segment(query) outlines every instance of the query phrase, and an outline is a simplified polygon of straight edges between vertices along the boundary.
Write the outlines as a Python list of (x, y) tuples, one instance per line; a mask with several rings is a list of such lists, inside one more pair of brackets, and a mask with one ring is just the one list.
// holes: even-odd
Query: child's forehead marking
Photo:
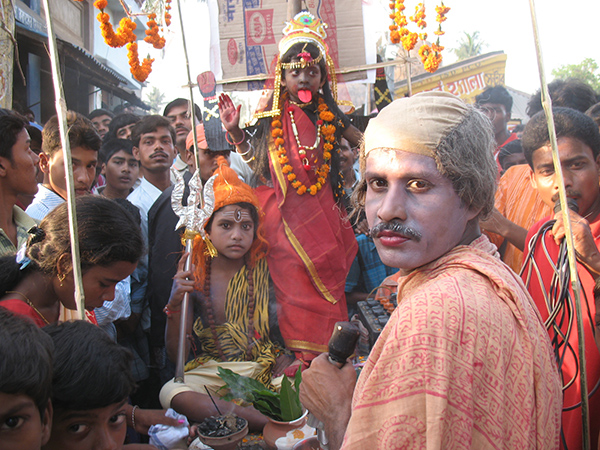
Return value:
[(228, 220), (232, 220), (237, 223), (244, 221), (252, 221), (251, 214), (246, 210), (241, 208), (237, 208), (232, 211), (224, 211), (221, 213), (221, 217)]

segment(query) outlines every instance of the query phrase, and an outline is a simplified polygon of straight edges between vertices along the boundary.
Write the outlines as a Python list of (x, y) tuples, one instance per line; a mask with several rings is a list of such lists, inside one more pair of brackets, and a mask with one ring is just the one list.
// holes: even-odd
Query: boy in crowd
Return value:
[(52, 374), (53, 343), (49, 337), (31, 321), (15, 315), (0, 306), (0, 450), (39, 450), (49, 439), (52, 420), (52, 407), (50, 401)]
[(97, 189), (97, 193), (111, 199), (119, 198), (126, 199), (129, 194), (133, 191), (133, 186), (138, 178), (140, 169), (139, 168), (140, 164), (133, 154), (133, 142), (123, 139), (112, 139), (103, 143), (100, 152), (99, 159), (101, 163), (101, 174), (106, 178), (106, 184)]
[(105, 141), (112, 139), (125, 139), (130, 140), (132, 130), (136, 123), (140, 121), (141, 117), (135, 114), (127, 113), (122, 113), (115, 116), (109, 125), (109, 129), (103, 139)]
[[(53, 116), (45, 125), (43, 132), (42, 152), (39, 156), (39, 166), (44, 175), (44, 179), (32, 203), (26, 210), (27, 214), (35, 220), (40, 221), (52, 210), (67, 198), (66, 176), (59, 127), (57, 117)], [(96, 168), (101, 139), (90, 120), (80, 114), (73, 111), (67, 111), (68, 134), (71, 150), (75, 195), (82, 195), (89, 194), (96, 175)]]
[(89, 118), (97, 132), (102, 139), (106, 135), (109, 129), (110, 124), (114, 116), (113, 112), (103, 109), (96, 109), (89, 114)]
[[(138, 423), (135, 419), (141, 417), (126, 401), (135, 388), (135, 384), (130, 367), (131, 353), (116, 343), (102, 329), (83, 321), (75, 321), (49, 325), (43, 329), (51, 338), (55, 346), (54, 367), (52, 378), (52, 403), (54, 410), (51, 437), (42, 450), (91, 450), (96, 449), (115, 450), (123, 448), (129, 450), (155, 448), (147, 445), (123, 445), (128, 424), (136, 429), (147, 433), (149, 424)], [(161, 421), (169, 425), (180, 425), (176, 420), (163, 417)]]
[[(598, 320), (595, 299), (600, 289), (600, 134), (597, 126), (591, 118), (572, 108), (553, 108), (559, 156), (567, 197), (577, 204), (578, 211), (569, 210), (574, 244), (577, 256), (577, 270), (582, 288), (582, 304), (591, 437), (591, 448), (597, 448), (600, 429), (600, 394), (595, 387), (600, 383), (600, 355), (594, 339), (595, 327)], [(575, 321), (572, 310), (574, 298), (572, 293), (558, 294), (555, 288), (562, 265), (559, 261), (559, 254), (565, 234), (562, 211), (538, 221), (527, 233), (526, 248), (531, 249), (525, 261), (532, 256), (536, 266), (526, 265), (522, 277), (544, 321), (549, 321), (547, 328), (553, 344), (563, 383), (563, 407), (561, 433), (562, 449), (582, 448), (581, 381), (579, 374), (582, 369), (577, 353), (578, 341), (577, 332), (571, 328), (571, 321)], [(532, 185), (548, 208), (553, 208), (558, 199), (560, 180), (555, 172), (545, 113), (541, 110), (527, 123), (523, 136), (523, 150), (530, 168), (530, 179)]]
[(19, 195), (35, 195), (38, 190), (36, 180), (36, 169), (39, 158), (30, 148), (30, 138), (26, 129), (27, 123), (24, 119), (15, 115), (9, 114), (0, 117), (0, 211), (0, 255), (15, 253), (20, 246), (26, 242), (28, 236), (27, 232), (35, 223), (17, 204)]

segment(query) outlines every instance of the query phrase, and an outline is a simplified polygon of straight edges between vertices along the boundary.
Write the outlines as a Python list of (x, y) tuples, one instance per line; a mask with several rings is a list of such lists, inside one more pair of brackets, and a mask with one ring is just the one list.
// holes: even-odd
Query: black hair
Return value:
[(120, 113), (114, 117), (110, 124), (109, 123), (109, 128), (103, 140), (106, 142), (107, 140), (118, 138), (117, 133), (119, 129), (131, 124), (135, 124), (141, 120), (141, 117), (135, 114), (129, 113)]
[(128, 200), (121, 198), (115, 198), (111, 200), (120, 205), (124, 210), (130, 214), (134, 221), (138, 226), (141, 226), (141, 217), (139, 208)]
[[(166, 105), (163, 112), (163, 116), (167, 116), (171, 109), (175, 107), (184, 106), (188, 108), (190, 101), (183, 98), (177, 98)], [(198, 105), (194, 103), (194, 113), (198, 121), (202, 122), (202, 114), (200, 109)], [(193, 125), (193, 120), (192, 123)]]
[[(80, 147), (84, 147), (98, 152), (101, 145), (101, 139), (91, 121), (83, 115), (73, 111), (67, 111), (66, 115), (68, 130), (68, 136), (71, 148)], [(51, 156), (57, 151), (62, 148), (59, 125), (57, 115), (50, 118), (46, 123), (42, 132), (42, 151)]]
[(499, 104), (504, 105), (508, 117), (510, 117), (513, 103), (513, 99), (507, 89), (503, 86), (490, 86), (486, 88), (483, 92), (475, 97), (476, 103), (478, 105), (483, 105), (488, 103)]
[(99, 108), (100, 109), (96, 109), (89, 113), (88, 118), (91, 120), (95, 118), (100, 116), (107, 115), (112, 119), (114, 115), (112, 112), (105, 109)]
[(107, 163), (114, 154), (120, 151), (123, 151), (130, 155), (133, 155), (133, 144), (130, 140), (118, 139), (112, 139), (110, 140), (104, 141), (100, 149), (99, 156), (99, 166), (103, 163)]
[(12, 163), (12, 148), (15, 144), (17, 140), (17, 137), (28, 124), (23, 118), (14, 114), (8, 114), (0, 117), (0, 156), (9, 159)]
[[(553, 109), (554, 123), (557, 139), (563, 137), (569, 137), (577, 139), (587, 145), (591, 150), (595, 159), (600, 153), (600, 135), (599, 128), (592, 119), (583, 113), (570, 108), (558, 107)], [(550, 140), (545, 112), (541, 111), (532, 117), (526, 126), (522, 136), (522, 144), (525, 157), (529, 165), (533, 168), (532, 157), (534, 151), (548, 144)]]
[[(582, 80), (574, 78), (569, 78), (564, 80), (560, 79), (555, 80), (548, 84), (548, 90), (552, 103), (552, 107), (568, 107), (583, 112), (587, 110), (598, 101), (597, 95), (593, 88)], [(541, 89), (533, 94), (527, 104), (526, 114), (531, 117), (543, 110), (541, 100)]]
[(40, 412), (42, 420), (50, 398), (52, 385), (52, 373), (54, 346), (50, 338), (28, 318), (19, 316), (0, 306), (0, 392), (15, 395), (20, 394), (28, 396), (33, 400)]
[(86, 321), (71, 321), (46, 326), (43, 330), (50, 336), (55, 345), (54, 366), (52, 381), (52, 405), (55, 410), (64, 411), (81, 411), (106, 407), (126, 400), (135, 388), (135, 383), (131, 370), (132, 353), (111, 339), (107, 333), (100, 328)]
[[(115, 262), (125, 261), (136, 264), (144, 252), (144, 244), (139, 226), (127, 211), (113, 201), (100, 196), (89, 195), (76, 198), (76, 205), (81, 269), (85, 271), (94, 266), (107, 266)], [(42, 221), (39, 227), (32, 229), (26, 247), (26, 255), (32, 262), (22, 268), (20, 264), (16, 263), (14, 255), (0, 258), (0, 297), (10, 290), (34, 271), (41, 272), (48, 276), (56, 276), (59, 258), (64, 254), (71, 255), (70, 236), (70, 229), (68, 220), (67, 203), (62, 203), (47, 215)], [(70, 269), (71, 259), (69, 256), (64, 262), (66, 270)]]
[[(42, 143), (42, 131), (34, 125), (28, 125), (24, 128), (26, 128), (29, 134), (31, 142), (30, 147), (32, 151), (37, 154), (41, 153)], [(35, 143), (40, 145), (31, 145)]]
[(498, 154), (498, 161), (503, 169), (506, 170), (504, 166), (504, 159), (511, 155), (523, 153), (522, 141), (519, 138), (508, 143), (501, 148)]
[(162, 116), (158, 115), (148, 115), (150, 116), (145, 116), (132, 128), (131, 140), (135, 147), (139, 147), (141, 135), (154, 132), (158, 130), (158, 128), (167, 128), (169, 131), (172, 138), (173, 145), (175, 145), (176, 139), (176, 133), (169, 120)]
[(596, 124), (600, 127), (600, 103), (597, 103), (593, 105), (587, 110), (585, 112), (586, 115), (594, 120)]

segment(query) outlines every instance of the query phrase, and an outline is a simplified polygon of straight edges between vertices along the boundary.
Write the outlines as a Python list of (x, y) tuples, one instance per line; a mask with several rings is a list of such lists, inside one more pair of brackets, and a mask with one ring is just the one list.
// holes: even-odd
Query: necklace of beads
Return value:
[[(319, 96), (318, 103), (317, 137), (314, 146), (309, 147), (301, 145), (293, 115), (293, 110), (290, 106), (286, 111), (290, 116), (293, 133), (299, 148), (298, 153), (302, 161), (305, 170), (311, 170), (311, 166), (306, 155), (306, 150), (313, 151), (318, 148), (321, 136), (325, 142), (323, 145), (323, 164), (314, 170), (317, 176), (317, 182), (309, 187), (308, 187), (298, 180), (289, 161), (285, 147), (285, 143), (280, 114), (272, 119), (272, 133), (282, 171), (298, 194), (302, 195), (308, 191), (311, 195), (315, 195), (323, 186), (331, 169), (330, 163), (331, 159), (331, 152), (334, 148), (336, 127), (332, 124), (336, 116), (329, 109), (327, 105), (323, 99)], [(315, 165), (317, 160), (315, 155)]]
[[(217, 333), (213, 307), (210, 292), (211, 266), (211, 258), (208, 256), (206, 266), (206, 277), (204, 285), (204, 303), (209, 326), (216, 348), (222, 362), (228, 361), (222, 349), (220, 341)], [(255, 308), (255, 304), (253, 278), (253, 271), (247, 263), (246, 265), (246, 271), (248, 287), (248, 340), (246, 352), (246, 360), (252, 360), (252, 345), (254, 333), (254, 328), (253, 319)]]

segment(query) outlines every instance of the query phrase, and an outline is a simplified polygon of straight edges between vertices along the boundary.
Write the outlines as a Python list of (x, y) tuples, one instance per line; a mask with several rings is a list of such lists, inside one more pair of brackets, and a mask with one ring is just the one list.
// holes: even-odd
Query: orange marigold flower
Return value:
[(321, 185), (325, 184), (325, 178), (321, 177), (320, 178), (319, 176), (318, 181)]
[(326, 151), (325, 151), (323, 155), (324, 157), (324, 159), (329, 160), (331, 157), (331, 153), (330, 153)]
[(292, 181), (292, 187), (296, 189), (298, 189), (301, 185), (302, 183), (298, 181), (294, 181), (293, 183)]
[(300, 195), (303, 195), (306, 191), (307, 190), (306, 186), (303, 185), (301, 186), (297, 189), (297, 193)]
[(275, 146), (279, 147), (284, 145), (285, 143), (284, 139), (280, 138), (276, 138), (275, 141)]
[(271, 133), (274, 138), (281, 137), (283, 136), (283, 130), (279, 128), (274, 128)]
[(272, 128), (281, 128), (282, 124), (280, 120), (274, 119), (272, 121)]
[(296, 175), (292, 173), (289, 173), (287, 177), (289, 181), (294, 181), (296, 179)]
[(310, 194), (314, 196), (314, 194), (315, 196), (318, 190), (316, 186), (315, 185), (311, 185), (311, 187), (309, 189)]
[(328, 109), (327, 105), (324, 103), (320, 103), (318, 106), (318, 111), (321, 112), (327, 111)]
[(398, 32), (396, 31), (392, 31), (390, 34), (390, 39), (393, 44), (398, 44), (400, 41), (400, 36)]
[(408, 51), (412, 50), (414, 47), (418, 39), (418, 37), (417, 33), (409, 32), (407, 35), (402, 37), (401, 39), (403, 47)]
[(328, 111), (324, 111), (320, 113), (319, 117), (323, 120), (329, 122), (333, 120), (334, 120), (335, 116), (332, 112)]
[(288, 173), (292, 172), (293, 169), (292, 168), (290, 165), (286, 165), (282, 168), (282, 172), (285, 174), (289, 174)]
[(95, 7), (100, 10), (104, 10), (107, 6), (108, 3), (107, 0), (96, 0), (94, 3), (94, 7)]
[[(325, 159), (326, 158), (330, 158), (330, 156), (325, 156), (329, 150), (330, 151), (333, 150), (333, 145), (329, 143), (325, 143), (323, 147), (326, 152), (324, 154)], [(328, 154), (330, 155), (330, 153)]]
[(286, 164), (290, 161), (289, 160), (288, 158), (289, 157), (281, 155), (283, 156), (280, 156), (279, 160), (281, 164)]

